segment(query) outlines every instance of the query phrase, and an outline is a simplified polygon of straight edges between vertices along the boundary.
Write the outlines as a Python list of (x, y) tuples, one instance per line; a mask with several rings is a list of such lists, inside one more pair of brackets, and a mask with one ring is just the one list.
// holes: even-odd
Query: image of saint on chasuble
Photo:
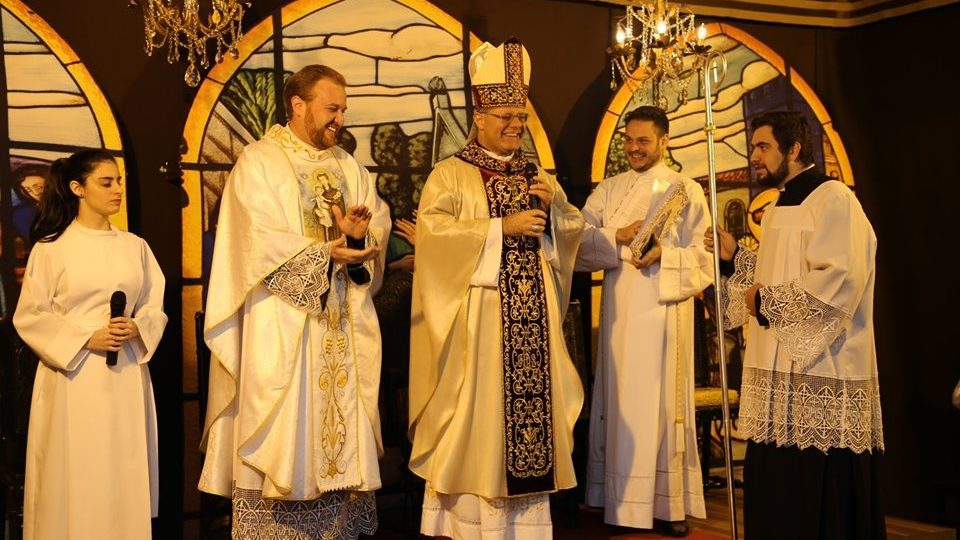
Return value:
[[(411, 334), (409, 423), (413, 442), (409, 468), (426, 481), (420, 533), (466, 539), (549, 538), (552, 534), (548, 494), (577, 484), (572, 463), (573, 427), (583, 403), (583, 387), (563, 341), (562, 327), (583, 220), (553, 176), (538, 168), (535, 181), (523, 175), (528, 162), (518, 143), (525, 128), (530, 59), (520, 42), (512, 39), (497, 47), (485, 43), (474, 54), (470, 63), (476, 126), (463, 150), (436, 164), (422, 191), (418, 212)], [(545, 211), (546, 226), (532, 226), (531, 234), (505, 234), (504, 219), (538, 208)], [(545, 210), (528, 195), (531, 181), (549, 185), (554, 196)]]
[(374, 490), (380, 487), (378, 456), (382, 451), (377, 403), (381, 353), (379, 327), (373, 306), (371, 287), (382, 279), (383, 257), (352, 266), (333, 262), (330, 243), (341, 236), (331, 209), (364, 205), (373, 213), (363, 244), (385, 245), (390, 223), (387, 205), (378, 197), (372, 176), (338, 145), (320, 150), (301, 141), (288, 127), (276, 125), (261, 140), (245, 148), (224, 189), (212, 270), (205, 337), (216, 361), (212, 366), (205, 441), (207, 454), (199, 489), (233, 498), (233, 538), (356, 538), (359, 533), (374, 534), (377, 524)]

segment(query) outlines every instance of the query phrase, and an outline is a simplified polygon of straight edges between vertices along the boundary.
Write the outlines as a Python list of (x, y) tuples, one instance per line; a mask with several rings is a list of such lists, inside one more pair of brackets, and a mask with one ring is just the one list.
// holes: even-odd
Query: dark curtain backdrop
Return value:
[[(958, 174), (955, 170), (960, 106), (947, 72), (956, 68), (955, 24), (960, 18), (960, 3), (851, 29), (829, 29), (727, 20), (773, 48), (810, 83), (827, 108), (848, 151), (861, 201), (876, 230), (880, 242), (875, 320), (887, 450), (881, 461), (884, 505), (888, 515), (958, 526), (960, 518), (960, 412), (949, 405), (950, 392), (960, 376), (956, 323), (957, 282), (949, 253), (955, 250), (948, 217), (954, 213), (958, 198)], [(181, 191), (158, 170), (165, 161), (176, 161), (183, 123), (195, 92), (182, 82), (183, 64), (167, 64), (163, 50), (148, 59), (143, 52), (143, 30), (140, 10), (127, 8), (125, 0), (24, 0), (72, 46), (105, 93), (119, 120), (129, 165), (131, 229), (149, 241), (168, 279), (167, 309), (171, 319), (161, 351), (151, 363), (159, 411), (162, 478), (159, 539), (180, 538), (185, 493), (193, 481), (182, 481), (184, 452), (196, 452), (192, 445), (185, 450), (180, 343), (180, 208), (184, 200)], [(559, 175), (575, 203), (582, 203), (589, 191), (590, 160), (595, 132), (610, 94), (606, 53), (612, 23), (623, 8), (554, 0), (434, 0), (436, 4), (483, 39), (496, 43), (514, 34), (530, 51), (533, 68), (531, 96), (552, 143)], [(282, 0), (254, 0), (244, 25), (249, 28), (283, 5)], [(578, 294), (586, 304), (590, 298), (582, 281)]]

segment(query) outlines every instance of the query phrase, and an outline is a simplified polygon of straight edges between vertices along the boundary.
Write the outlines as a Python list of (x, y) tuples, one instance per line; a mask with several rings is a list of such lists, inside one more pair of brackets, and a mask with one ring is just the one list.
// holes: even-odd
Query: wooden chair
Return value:
[[(705, 291), (706, 300), (695, 298), (694, 316), (695, 344), (695, 410), (702, 475), (705, 489), (726, 486), (726, 478), (710, 475), (711, 462), (714, 439), (713, 434), (713, 426), (718, 423), (722, 426), (722, 390), (720, 386), (719, 363), (719, 355), (717, 351), (717, 333), (713, 311), (712, 287)], [(728, 400), (731, 418), (735, 417), (739, 402), (739, 384), (742, 367), (742, 354), (744, 346), (741, 329), (724, 332), (724, 342), (726, 349), (728, 388)], [(717, 443), (722, 453), (725, 449), (720, 439)]]

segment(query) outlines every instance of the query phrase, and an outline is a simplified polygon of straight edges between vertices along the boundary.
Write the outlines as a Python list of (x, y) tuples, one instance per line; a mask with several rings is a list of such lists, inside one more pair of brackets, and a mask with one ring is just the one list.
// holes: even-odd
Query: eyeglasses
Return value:
[(511, 114), (502, 115), (500, 114), (489, 112), (481, 112), (481, 114), (486, 114), (497, 118), (504, 122), (504, 123), (509, 124), (515, 119), (519, 120), (520, 124), (526, 124), (530, 116), (527, 113)]

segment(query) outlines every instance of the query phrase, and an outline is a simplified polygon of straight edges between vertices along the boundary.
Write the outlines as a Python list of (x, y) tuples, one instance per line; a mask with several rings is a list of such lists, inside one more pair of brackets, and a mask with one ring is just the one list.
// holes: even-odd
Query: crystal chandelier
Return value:
[(687, 88), (692, 75), (703, 68), (710, 48), (702, 43), (707, 31), (702, 23), (697, 29), (693, 14), (663, 0), (656, 0), (655, 4), (640, 2), (627, 5), (625, 15), (617, 22), (616, 43), (607, 50), (611, 60), (611, 89), (615, 89), (621, 84), (627, 84), (636, 94), (643, 90), (641, 96), (649, 95), (653, 104), (665, 109), (668, 102), (663, 88), (668, 85), (675, 93), (681, 104), (687, 102)]
[(201, 80), (199, 66), (203, 70), (210, 65), (207, 44), (208, 40), (215, 40), (214, 62), (221, 62), (224, 52), (229, 52), (234, 58), (238, 58), (237, 43), (242, 36), (241, 21), (245, 9), (250, 7), (249, 0), (213, 0), (205, 23), (200, 18), (198, 0), (183, 0), (182, 8), (172, 0), (130, 0), (129, 7), (135, 7), (142, 4), (145, 30), (145, 52), (150, 57), (155, 49), (167, 46), (167, 61), (172, 63), (181, 59), (181, 48), (185, 50), (188, 65), (184, 77), (186, 84), (195, 88)]

